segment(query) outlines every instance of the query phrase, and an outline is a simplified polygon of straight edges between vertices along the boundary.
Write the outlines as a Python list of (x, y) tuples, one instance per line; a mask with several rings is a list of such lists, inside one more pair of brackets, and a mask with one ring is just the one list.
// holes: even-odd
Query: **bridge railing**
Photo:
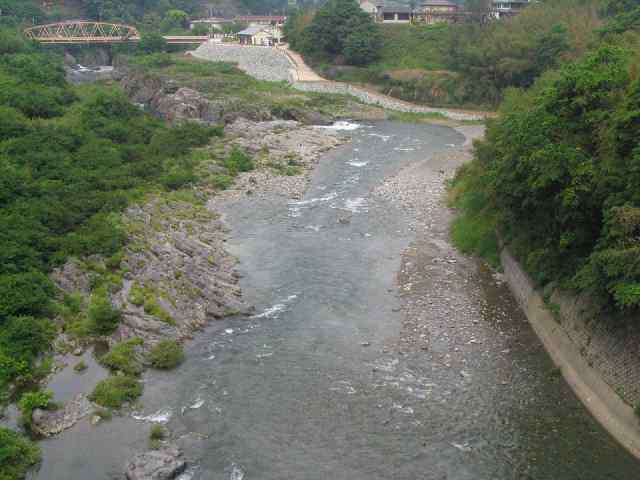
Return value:
[(29, 39), (37, 41), (41, 43), (113, 43), (131, 41), (136, 41), (140, 39), (140, 35), (136, 27), (120, 24), (102, 22), (80, 21), (47, 24), (31, 27), (24, 30), (24, 35)]

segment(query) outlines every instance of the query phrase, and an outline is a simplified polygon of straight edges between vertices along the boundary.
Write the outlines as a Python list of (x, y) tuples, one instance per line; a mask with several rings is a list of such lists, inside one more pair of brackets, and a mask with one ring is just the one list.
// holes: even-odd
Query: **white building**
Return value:
[(492, 0), (492, 14), (494, 17), (499, 19), (508, 16), (516, 15), (529, 4), (529, 0)]

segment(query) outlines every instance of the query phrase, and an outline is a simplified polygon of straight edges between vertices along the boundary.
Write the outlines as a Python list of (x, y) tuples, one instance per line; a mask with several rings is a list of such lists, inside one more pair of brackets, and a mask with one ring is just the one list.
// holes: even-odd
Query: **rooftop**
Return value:
[(253, 26), (245, 29), (239, 32), (238, 31), (238, 35), (251, 36), (255, 35), (260, 32), (266, 29), (264, 28), (266, 27), (258, 26)]

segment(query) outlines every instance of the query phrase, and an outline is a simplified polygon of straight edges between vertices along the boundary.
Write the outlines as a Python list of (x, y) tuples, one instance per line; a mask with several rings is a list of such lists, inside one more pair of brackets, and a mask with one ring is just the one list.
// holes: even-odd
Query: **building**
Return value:
[(409, 6), (397, 4), (392, 4), (385, 2), (381, 9), (378, 19), (384, 23), (411, 23), (413, 18), (413, 10)]
[(448, 0), (424, 0), (416, 9), (414, 12), (414, 21), (428, 24), (447, 23), (455, 23), (461, 15), (459, 7), (455, 2)]
[(384, 6), (384, 2), (379, 0), (360, 0), (360, 8), (370, 15), (374, 20), (378, 21), (382, 14), (382, 7)]
[(494, 18), (500, 19), (509, 16), (516, 15), (529, 4), (529, 0), (492, 0), (492, 11), (491, 13)]
[(247, 24), (250, 26), (283, 26), (287, 19), (287, 16), (267, 15), (246, 15), (242, 16), (237, 16), (234, 22)]
[(193, 20), (190, 23), (190, 29), (193, 30), (196, 26), (200, 25), (204, 25), (208, 27), (210, 31), (216, 30), (221, 31), (224, 24), (229, 25), (233, 23), (233, 19), (227, 19), (219, 17), (208, 17), (210, 18), (205, 18)]
[(272, 46), (281, 43), (282, 39), (282, 33), (279, 26), (273, 26), (255, 25), (247, 28), (237, 33), (238, 40), (241, 45), (249, 45)]

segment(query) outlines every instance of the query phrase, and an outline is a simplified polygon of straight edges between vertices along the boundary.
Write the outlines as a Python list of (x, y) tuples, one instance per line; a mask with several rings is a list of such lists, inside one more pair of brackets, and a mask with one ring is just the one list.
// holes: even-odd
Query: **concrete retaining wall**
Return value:
[[(594, 321), (595, 310), (588, 307), (588, 301), (557, 294), (552, 295), (551, 301), (559, 306), (560, 311), (558, 320), (545, 303), (540, 292), (536, 291), (533, 282), (506, 248), (500, 253), (505, 277), (511, 290), (555, 364), (560, 367), (564, 377), (576, 394), (598, 421), (631, 453), (640, 459), (640, 421), (631, 408), (615, 391), (619, 389), (612, 384), (623, 385), (626, 398), (633, 399), (638, 393), (639, 361), (637, 336), (629, 338), (630, 333), (636, 334), (638, 329), (617, 328), (606, 322)], [(635, 353), (632, 347), (635, 343)]]

